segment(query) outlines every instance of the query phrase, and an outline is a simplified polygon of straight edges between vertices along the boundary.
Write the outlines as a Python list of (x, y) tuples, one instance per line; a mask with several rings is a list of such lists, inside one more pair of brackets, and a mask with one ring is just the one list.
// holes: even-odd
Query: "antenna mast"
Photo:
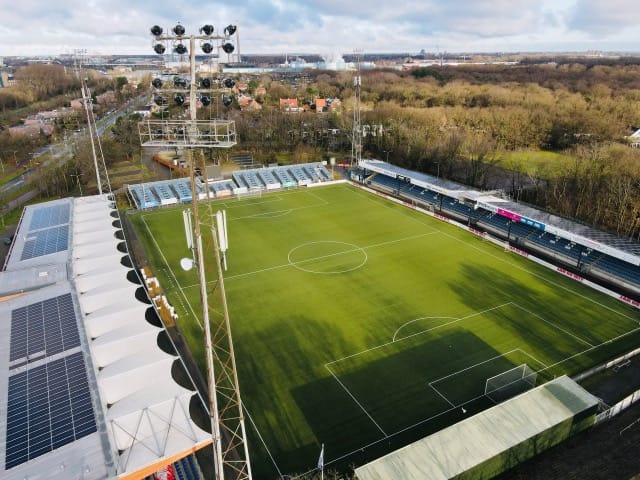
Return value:
[(355, 93), (355, 99), (353, 125), (352, 138), (352, 150), (351, 167), (356, 167), (360, 164), (362, 153), (362, 136), (361, 113), (361, 86), (360, 63), (361, 51), (356, 51), (356, 74), (354, 77), (353, 82)]

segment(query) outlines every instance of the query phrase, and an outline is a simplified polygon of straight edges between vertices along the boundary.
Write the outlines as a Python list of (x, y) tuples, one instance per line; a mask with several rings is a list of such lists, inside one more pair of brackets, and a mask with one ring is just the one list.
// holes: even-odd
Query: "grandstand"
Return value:
[(356, 178), (373, 187), (445, 216), (452, 218), (470, 227), (484, 231), (507, 241), (515, 247), (553, 261), (578, 275), (591, 278), (635, 295), (640, 295), (640, 244), (629, 239), (618, 237), (582, 224), (500, 197), (497, 192), (481, 192), (460, 184), (409, 170), (382, 161), (366, 159), (359, 164), (362, 171)]
[[(6, 321), (1, 324), (0, 345), (3, 373), (0, 377), (0, 411), (3, 417), (0, 423), (0, 479), (62, 479), (144, 478), (180, 459), (193, 471), (197, 470), (191, 453), (210, 444), (211, 436), (194, 421), (191, 415), (198, 410), (206, 417), (206, 404), (199, 395), (148, 298), (141, 279), (132, 268), (115, 206), (106, 195), (52, 201), (25, 208), (0, 278), (0, 314)], [(166, 184), (155, 191), (171, 194)], [(174, 378), (177, 372), (181, 377), (179, 384)], [(188, 467), (176, 466), (177, 473)]]
[[(210, 195), (214, 198), (223, 198), (244, 193), (285, 188), (291, 188), (329, 181), (332, 177), (324, 165), (319, 162), (288, 166), (247, 169), (233, 172), (231, 179), (220, 181), (209, 182)], [(190, 180), (181, 178), (172, 180), (129, 185), (128, 190), (133, 203), (138, 209), (145, 209), (189, 203), (192, 199)], [(204, 183), (199, 179), (196, 188), (200, 200), (206, 198)]]

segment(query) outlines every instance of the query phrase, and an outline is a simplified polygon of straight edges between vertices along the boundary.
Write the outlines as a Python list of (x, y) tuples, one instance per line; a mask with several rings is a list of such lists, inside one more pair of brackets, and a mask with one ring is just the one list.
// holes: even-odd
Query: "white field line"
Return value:
[(518, 348), (517, 350), (518, 350), (525, 355), (529, 357), (546, 369), (548, 368), (548, 365), (538, 359), (526, 351), (522, 349)]
[(511, 302), (514, 306), (546, 323), (552, 327), (570, 336), (584, 344), (591, 346), (589, 347), (594, 347), (594, 345), (578, 336), (559, 326), (550, 321), (546, 320), (545, 318), (538, 314), (534, 313), (514, 302)]
[(251, 423), (267, 453), (270, 459), (278, 473), (280, 479), (284, 479), (284, 477), (274, 458), (262, 436), (254, 420), (246, 406), (242, 402), (242, 407), (244, 411), (249, 419)]
[[(316, 208), (323, 207), (330, 204), (325, 200), (320, 198), (315, 195), (312, 196), (322, 201), (322, 203), (315, 204), (292, 208), (285, 209), (281, 210), (275, 210), (271, 212), (266, 212), (259, 214), (248, 215), (244, 216), (236, 217), (228, 220), (231, 222), (248, 219), (263, 218), (267, 219), (276, 218), (279, 216), (283, 216), (293, 212), (312, 208)], [(254, 205), (258, 204), (258, 202), (251, 204)]]
[(429, 382), (429, 385), (433, 384), (438, 383), (448, 378), (455, 376), (459, 374), (477, 367), (478, 366), (483, 364), (488, 363), (498, 358), (500, 358), (520, 350), (518, 347), (507, 352), (492, 357), (483, 361), (476, 363), (464, 368)]
[[(461, 404), (443, 411), (409, 426), (403, 428), (380, 439), (374, 441), (361, 447), (333, 459), (329, 461), (325, 461), (325, 466), (338, 462), (353, 455), (361, 452), (368, 448), (394, 437), (430, 421), (459, 409), (481, 398), (488, 398), (484, 395), (480, 395)], [(317, 469), (313, 469), (298, 476), (291, 479), (294, 480), (303, 478), (303, 476), (318, 470)]]
[[(506, 263), (511, 266), (527, 273), (539, 279), (541, 282), (552, 285), (557, 288), (564, 290), (591, 303), (595, 304), (621, 317), (623, 317), (639, 325), (640, 321), (600, 302), (581, 293), (567, 286), (562, 285), (540, 274), (528, 269), (523, 266), (519, 265), (519, 262), (515, 263), (510, 261), (503, 255), (497, 255), (480, 248), (473, 243), (456, 237), (445, 232), (441, 231), (442, 234), (449, 237), (489, 256), (503, 263)], [(553, 270), (544, 270), (548, 272), (553, 272)]]
[[(242, 208), (247, 206), (247, 203), (239, 204), (235, 198), (232, 202), (226, 199), (219, 203), (227, 209), (231, 210), (235, 208)], [(267, 199), (252, 202), (250, 205), (261, 204), (265, 204), (278, 202), (282, 202), (283, 200), (280, 192), (279, 194), (271, 196)]]
[[(482, 398), (490, 398), (484, 395), (479, 395), (468, 400), (460, 404), (437, 413), (420, 421), (389, 434), (384, 438), (376, 440), (352, 451), (325, 462), (325, 465), (330, 465), (363, 451), (368, 448), (408, 431), (428, 422), (457, 410)], [(539, 373), (550, 369), (584, 354), (592, 351), (605, 345), (619, 340), (624, 337), (640, 331), (640, 326), (615, 337), (570, 356), (548, 366), (534, 357), (534, 356), (519, 348), (515, 349), (525, 354), (544, 366)], [(339, 359), (324, 365), (326, 366), (341, 360)], [(447, 377), (443, 377), (430, 383), (437, 382)], [(315, 472), (316, 468), (305, 473)], [(360, 352), (350, 356), (354, 356), (365, 352)], [(302, 478), (305, 474), (293, 478)], [(368, 351), (380, 347), (374, 347)], [(452, 403), (447, 400), (450, 405)], [(350, 357), (343, 357), (345, 359)]]
[[(325, 462), (325, 466), (335, 463), (359, 453), (366, 449), (412, 429), (455, 411), (482, 398), (489, 398), (483, 394), (470, 399), (460, 404), (437, 413), (420, 421), (387, 435), (383, 439), (378, 439), (352, 451)], [(577, 353), (555, 363), (544, 367), (540, 372), (550, 369), (576, 357), (582, 355), (607, 344), (614, 342), (624, 337), (634, 333), (640, 331), (639, 327), (601, 343), (600, 344)], [(299, 479), (317, 470), (313, 469), (291, 480)], [(516, 349), (529, 356), (535, 360), (533, 356), (521, 349)], [(538, 363), (545, 365), (542, 361)]]
[(453, 407), (457, 406), (455, 405), (443, 394), (431, 383), (433, 382), (429, 382), (428, 385), (442, 398), (450, 405)]
[(329, 205), (330, 203), (330, 202), (323, 198), (308, 190), (305, 190), (305, 193), (324, 203), (325, 205)]
[(330, 372), (333, 377), (353, 400), (365, 414), (374, 424), (381, 432), (386, 438), (387, 434), (380, 426), (367, 411), (363, 406), (350, 391), (340, 380), (329, 367), (329, 366), (325, 364), (325, 368)]
[[(403, 340), (429, 332), (464, 320), (507, 306), (512, 302), (507, 302), (507, 303), (490, 308), (480, 312), (475, 312), (467, 316), (458, 318), (440, 325), (416, 333), (402, 338)], [(394, 340), (387, 342), (365, 350), (328, 362), (326, 365), (330, 365), (362, 354), (382, 348), (394, 343)]]
[[(377, 204), (393, 210), (396, 214), (398, 212), (392, 208), (392, 205), (399, 205), (376, 195), (365, 192), (355, 187), (351, 187), (354, 189), (354, 193), (364, 198)], [(409, 214), (412, 210), (408, 208), (404, 208), (399, 210), (402, 214), (402, 215), (411, 219), (423, 226), (428, 228), (434, 231), (434, 233), (444, 233), (438, 228), (431, 223), (433, 222), (426, 222), (422, 221), (420, 216)], [(379, 203), (375, 201), (376, 197), (378, 199), (383, 199), (384, 201)]]
[[(198, 317), (193, 309), (186, 296), (167, 260), (163, 252), (148, 226), (143, 214), (142, 216), (142, 220), (153, 241), (154, 244), (162, 257), (162, 259), (169, 270), (177, 286), (176, 288), (179, 290), (187, 304), (195, 321), (202, 330), (204, 329), (203, 325), (198, 321)], [(261, 434), (250, 413), (248, 408), (242, 402), (242, 407), (246, 413), (263, 445), (280, 476), (280, 478), (284, 478), (269, 449), (263, 439)], [(217, 353), (214, 348), (213, 353), (218, 357)], [(217, 361), (221, 361), (219, 357)], [(229, 376), (227, 372), (227, 379)]]
[(198, 317), (195, 313), (184, 292), (162, 250), (159, 246), (145, 219), (143, 214), (141, 217), (145, 226), (157, 250), (161, 254), (162, 258), (174, 281), (177, 289), (180, 293), (185, 301), (188, 308), (184, 309), (186, 314), (190, 309), (193, 318), (202, 330), (203, 327), (198, 319)]
[[(375, 248), (427, 236), (434, 234), (435, 232), (426, 233), (415, 235), (367, 246), (350, 249), (335, 253), (314, 257), (294, 262), (290, 262), (249, 272), (241, 273), (225, 277), (225, 281), (227, 281), (263, 273), (266, 272), (303, 264), (348, 253), (360, 251), (364, 251)], [(185, 289), (199, 287), (198, 283), (182, 287)], [(207, 282), (212, 283), (213, 281)]]
[(438, 316), (429, 316), (427, 317), (422, 317), (411, 320), (406, 322), (399, 327), (394, 333), (392, 338), (392, 342), (399, 341), (409, 337), (403, 337), (397, 340), (396, 339), (397, 335), (400, 331), (402, 329), (410, 324), (423, 320), (438, 319), (444, 319), (458, 321), (461, 319), (456, 317)]
[(634, 329), (619, 335), (611, 339), (605, 341), (597, 345), (592, 346), (589, 348), (568, 357), (555, 363), (548, 366), (544, 369), (539, 371), (547, 370), (559, 365), (567, 361), (579, 356), (592, 351), (603, 346), (616, 341), (633, 333), (640, 331), (640, 326)]
[[(562, 285), (540, 274), (526, 268), (518, 263), (520, 262), (515, 263), (511, 261), (503, 255), (496, 255), (485, 249), (480, 248), (474, 243), (458, 237), (444, 231), (437, 226), (433, 226), (431, 222), (427, 223), (423, 222), (416, 218), (416, 221), (452, 239), (493, 258), (501, 262), (528, 273), (537, 278), (544, 283), (550, 284), (557, 288), (567, 291), (576, 296), (610, 311), (620, 316), (628, 319), (640, 325), (640, 321), (619, 311), (612, 307), (607, 306), (588, 296), (578, 292), (567, 286)], [(368, 198), (372, 201), (376, 198), (383, 198), (376, 195), (370, 194), (354, 187), (359, 195), (363, 197)], [(382, 203), (390, 208), (395, 204), (388, 200)], [(416, 211), (405, 207), (406, 216), (412, 216), (409, 212), (414, 212)], [(419, 215), (427, 216), (424, 213)], [(427, 217), (433, 220), (433, 217)], [(546, 271), (552, 272), (550, 269)], [(472, 238), (478, 238), (474, 236)]]

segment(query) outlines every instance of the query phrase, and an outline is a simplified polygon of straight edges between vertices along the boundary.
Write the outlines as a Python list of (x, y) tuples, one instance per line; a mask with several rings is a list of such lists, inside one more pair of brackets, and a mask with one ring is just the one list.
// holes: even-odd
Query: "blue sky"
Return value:
[(324, 55), (360, 51), (367, 53), (436, 51), (459, 52), (582, 51), (592, 50), (640, 52), (640, 8), (630, 0), (408, 0), (398, 2), (383, 0), (239, 0), (222, 2), (197, 0), (60, 0), (47, 2), (40, 0), (0, 0), (0, 56), (69, 53), (81, 47), (90, 53), (132, 54), (151, 53), (150, 27), (156, 23), (169, 30), (178, 21), (194, 34), (203, 23), (210, 23), (220, 29), (230, 23), (239, 25), (241, 53), (316, 53)]

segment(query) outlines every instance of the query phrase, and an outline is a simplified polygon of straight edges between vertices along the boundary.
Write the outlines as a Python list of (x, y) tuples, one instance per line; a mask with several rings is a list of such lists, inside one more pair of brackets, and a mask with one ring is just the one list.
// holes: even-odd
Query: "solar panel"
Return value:
[(9, 469), (97, 431), (89, 387), (85, 363), (82, 353), (76, 353), (64, 358), (47, 363), (9, 377), (9, 389), (7, 411), (7, 425), (5, 469)]
[[(24, 359), (28, 362), (37, 360), (45, 356), (50, 356), (81, 345), (75, 311), (70, 293), (63, 295), (21, 307), (12, 311), (11, 320), (10, 361), (13, 362), (20, 359)], [(25, 364), (23, 362), (19, 365), (14, 365), (12, 369)]]
[(69, 224), (60, 226), (34, 232), (29, 234), (25, 241), (23, 251), (20, 260), (24, 260), (40, 256), (47, 255), (68, 249)]
[(70, 207), (67, 203), (62, 205), (57, 205), (48, 207), (40, 208), (34, 211), (29, 228), (30, 231), (46, 228), (63, 224), (69, 223)]

